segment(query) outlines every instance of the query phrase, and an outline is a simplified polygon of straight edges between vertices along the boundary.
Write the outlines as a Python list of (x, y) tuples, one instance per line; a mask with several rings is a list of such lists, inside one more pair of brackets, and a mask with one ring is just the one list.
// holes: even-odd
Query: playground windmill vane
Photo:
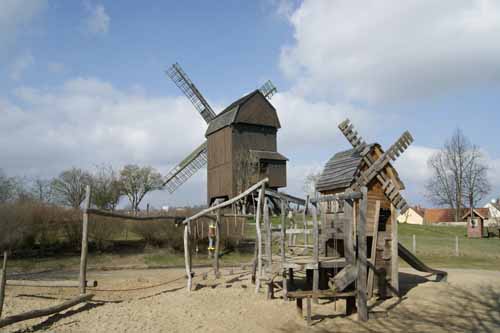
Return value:
[[(207, 163), (207, 141), (205, 141), (193, 151), (189, 154), (167, 174), (164, 181), (164, 185), (170, 193), (174, 192), (200, 169), (204, 167)], [(179, 64), (175, 63), (165, 72), (190, 101), (198, 112), (208, 124), (218, 116)], [(268, 100), (278, 91), (271, 81), (267, 81), (259, 90)]]

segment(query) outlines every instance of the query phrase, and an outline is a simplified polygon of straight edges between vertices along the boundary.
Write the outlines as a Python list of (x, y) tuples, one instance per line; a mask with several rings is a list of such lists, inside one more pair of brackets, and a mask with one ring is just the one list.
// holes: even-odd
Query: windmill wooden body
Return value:
[(269, 101), (276, 89), (269, 80), (261, 88), (246, 95), (231, 104), (217, 115), (180, 66), (176, 63), (166, 72), (169, 76), (192, 103), (196, 109), (208, 124), (206, 135), (207, 140), (198, 147), (168, 173), (163, 184), (172, 193), (200, 169), (207, 165), (207, 201), (210, 206), (216, 199), (228, 200), (244, 190), (250, 185), (266, 177), (270, 178), (269, 188), (275, 190), (286, 185), (286, 158), (277, 152), (277, 132), (280, 127), (279, 120), (275, 109)]

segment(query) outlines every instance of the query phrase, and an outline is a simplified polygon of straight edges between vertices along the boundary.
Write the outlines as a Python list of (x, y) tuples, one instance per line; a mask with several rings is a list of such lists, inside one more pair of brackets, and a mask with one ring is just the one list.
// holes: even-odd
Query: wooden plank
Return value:
[(318, 292), (314, 293), (312, 291), (308, 290), (302, 291), (304, 290), (297, 290), (295, 291), (289, 291), (289, 294), (290, 298), (294, 298), (298, 299), (302, 298), (311, 297), (315, 296), (319, 298), (343, 298), (352, 297), (356, 295), (356, 291), (341, 292), (330, 290), (319, 290)]
[(359, 218), (357, 231), (358, 251), (357, 263), (358, 271), (356, 304), (358, 311), (358, 319), (361, 321), (367, 321), (368, 319), (367, 297), (366, 290), (367, 267), (366, 248), (366, 222), (367, 216), (366, 216), (368, 200), (367, 197), (367, 187), (362, 187), (363, 198), (359, 205)]
[(2, 269), (0, 273), (0, 319), (2, 314), (4, 302), (6, 285), (7, 269), (7, 259), (8, 255), (7, 251), (3, 251), (3, 260)]
[(302, 234), (307, 235), (312, 234), (312, 230), (308, 229), (307, 230), (301, 229), (295, 229), (291, 228), (286, 230), (286, 234), (292, 235), (293, 234)]
[(303, 229), (304, 235), (304, 245), (308, 246), (308, 239), (309, 229), (307, 229), (307, 224), (308, 226), (307, 219), (307, 210), (309, 205), (309, 201), (310, 201), (309, 195), (307, 195), (306, 200), (306, 201), (303, 212), (303, 225), (304, 231)]
[(186, 225), (189, 221), (194, 220), (207, 214), (217, 210), (228, 206), (241, 199), (242, 199), (251, 193), (258, 189), (264, 185), (269, 182), (269, 178), (265, 178), (252, 186), (237, 196), (220, 204), (208, 208), (203, 210), (196, 214), (190, 217), (185, 219), (182, 223)]
[(377, 199), (375, 207), (375, 211), (373, 225), (372, 244), (371, 248), (370, 267), (368, 274), (367, 297), (368, 299), (372, 298), (373, 294), (373, 290), (375, 275), (376, 261), (377, 243), (379, 223), (380, 203)]
[(338, 200), (336, 201), (347, 200), (352, 200), (359, 199), (363, 196), (361, 192), (355, 192), (351, 191), (349, 192), (347, 191), (343, 193), (326, 195), (320, 197), (316, 199), (310, 199), (311, 204), (312, 203), (316, 203), (328, 201), (333, 201)]
[(393, 294), (396, 296), (399, 296), (399, 270), (398, 241), (398, 235), (397, 212), (395, 207), (391, 204), (391, 282)]
[(307, 298), (306, 299), (307, 310), (306, 315), (307, 324), (309, 327), (312, 323), (312, 316), (311, 311), (312, 313), (311, 306), (311, 298), (309, 297)]
[[(71, 288), (75, 288), (80, 287), (80, 282), (78, 281), (65, 280), (55, 281), (49, 280), (45, 281), (27, 280), (7, 280), (5, 285), (12, 286), (37, 287), (46, 287)], [(93, 280), (86, 280), (86, 287), (97, 287), (99, 281)]]
[(82, 295), (86, 293), (86, 285), (87, 287), (86, 280), (87, 263), (88, 247), (88, 212), (87, 212), (90, 207), (90, 198), (91, 194), (90, 185), (86, 185), (86, 191), (84, 203), (83, 219), (82, 224), (82, 230), (81, 251), (80, 270), (79, 274), (80, 290), (80, 294)]
[(80, 303), (88, 301), (93, 298), (94, 294), (89, 294), (87, 295), (81, 295), (75, 298), (69, 300), (60, 304), (43, 309), (30, 311), (21, 314), (15, 315), (10, 316), (0, 320), (0, 328), (22, 321), (45, 316), (61, 312)]
[(348, 264), (337, 274), (329, 281), (329, 285), (332, 290), (340, 292), (344, 290), (356, 280), (358, 275), (358, 268), (356, 265)]

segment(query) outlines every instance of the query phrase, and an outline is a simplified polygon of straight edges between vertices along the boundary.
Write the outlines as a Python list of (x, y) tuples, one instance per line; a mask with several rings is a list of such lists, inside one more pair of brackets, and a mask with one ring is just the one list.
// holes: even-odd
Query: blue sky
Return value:
[[(271, 100), (278, 110), (283, 128), (279, 133), (279, 150), (289, 157), (289, 192), (301, 195), (303, 180), (308, 173), (317, 172), (332, 154), (349, 146), (335, 126), (346, 117), (351, 118), (367, 141), (376, 141), (387, 147), (406, 129), (414, 135), (416, 141), (397, 163), (410, 202), (428, 204), (423, 195), (423, 185), (429, 174), (425, 161), (460, 126), (471, 141), (481, 147), (490, 166), (491, 197), (500, 196), (500, 147), (498, 143), (500, 63), (500, 5), (494, 1), (408, 1), (361, 1), (162, 1), (145, 3), (134, 1), (5, 1), (0, 3), (0, 130), (1, 168), (8, 174), (32, 177), (51, 177), (67, 167), (78, 166), (91, 169), (94, 165), (109, 164), (118, 168), (127, 163), (148, 164), (165, 173), (203, 140), (205, 124), (163, 71), (172, 63), (178, 61), (217, 111), (270, 78), (278, 87), (279, 93)], [(173, 195), (161, 191), (146, 199), (157, 206), (204, 203), (206, 171), (202, 171)]]

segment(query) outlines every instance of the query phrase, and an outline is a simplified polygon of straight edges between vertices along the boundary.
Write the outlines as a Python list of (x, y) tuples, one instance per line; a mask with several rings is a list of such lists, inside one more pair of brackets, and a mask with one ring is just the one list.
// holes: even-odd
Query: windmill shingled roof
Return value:
[(245, 95), (232, 103), (216, 116), (209, 124), (207, 130), (205, 134), (206, 136), (219, 130), (233, 123), (236, 117), (239, 107), (244, 104), (252, 97), (256, 94), (261, 93), (258, 89), (246, 95)]
[[(349, 187), (352, 183), (361, 165), (362, 159), (363, 157), (358, 150), (351, 149), (349, 150), (343, 151), (336, 154), (327, 162), (321, 175), (316, 185), (317, 191), (323, 191), (332, 190)], [(370, 148), (376, 144), (369, 144)]]

